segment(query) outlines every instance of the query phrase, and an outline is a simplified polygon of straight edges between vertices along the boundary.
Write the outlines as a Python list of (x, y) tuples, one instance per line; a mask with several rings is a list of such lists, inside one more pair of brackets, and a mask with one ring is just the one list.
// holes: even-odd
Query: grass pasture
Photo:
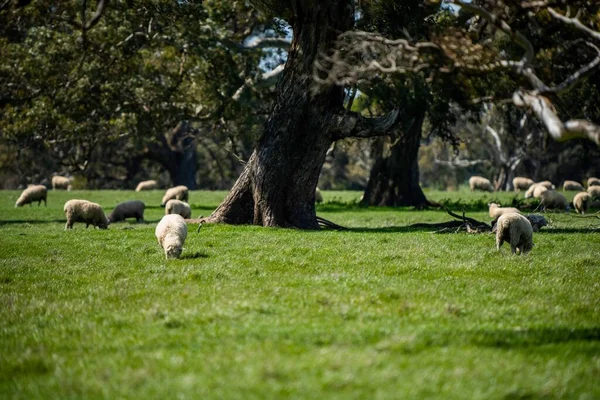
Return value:
[[(280, 398), (440, 398), (451, 399), (600, 398), (600, 220), (559, 213), (546, 214), (552, 225), (534, 236), (535, 246), (529, 256), (511, 256), (509, 245), (496, 252), (493, 235), (443, 234), (405, 228), (415, 222), (441, 222), (451, 219), (444, 211), (357, 207), (358, 192), (324, 192), (325, 203), (317, 207), (319, 215), (351, 229), (341, 232), (326, 230), (316, 232), (243, 226), (206, 225), (199, 232), (191, 225), (182, 258), (166, 262), (153, 231), (164, 210), (159, 205), (163, 192), (103, 191), (49, 192), (49, 206), (14, 208), (18, 191), (0, 191), (0, 398), (14, 399), (117, 398), (247, 399)], [(146, 202), (146, 223), (119, 223), (102, 232), (77, 223), (72, 231), (64, 231), (63, 203), (70, 198), (84, 198), (102, 204), (107, 214), (117, 202), (136, 198)], [(467, 210), (470, 217), (488, 221), (483, 204), (495, 199), (507, 204), (515, 196), (511, 193), (485, 194), (464, 192), (427, 192), (430, 200), (447, 200)], [(193, 217), (206, 216), (217, 206), (226, 193), (197, 191), (190, 194)]]

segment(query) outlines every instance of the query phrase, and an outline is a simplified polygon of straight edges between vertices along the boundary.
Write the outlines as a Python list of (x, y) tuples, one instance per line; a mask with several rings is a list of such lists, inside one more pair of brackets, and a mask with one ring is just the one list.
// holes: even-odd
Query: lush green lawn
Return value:
[[(496, 253), (493, 235), (441, 234), (404, 228), (408, 223), (448, 221), (445, 212), (361, 208), (351, 203), (360, 197), (360, 192), (326, 192), (317, 214), (351, 228), (347, 231), (308, 232), (253, 227), (203, 226), (199, 233), (191, 226), (182, 259), (166, 262), (153, 231), (164, 210), (158, 206), (163, 192), (106, 191), (50, 192), (48, 207), (13, 208), (19, 192), (3, 190), (0, 194), (0, 398), (137, 398), (398, 398), (600, 398), (600, 232), (600, 220), (556, 213), (547, 215), (552, 226), (534, 236), (535, 247), (527, 257), (511, 256), (508, 245)], [(69, 198), (84, 198), (101, 203), (107, 212), (119, 201), (137, 198), (147, 202), (146, 224), (124, 223), (111, 225), (108, 231), (94, 230), (77, 223), (73, 231), (64, 231), (63, 203)], [(484, 204), (494, 198), (509, 203), (513, 194), (486, 195), (463, 192), (428, 192), (431, 200), (464, 200), (460, 204)], [(194, 217), (209, 215), (226, 193), (222, 192), (193, 192), (190, 197)], [(471, 209), (470, 216), (488, 220), (485, 210)]]

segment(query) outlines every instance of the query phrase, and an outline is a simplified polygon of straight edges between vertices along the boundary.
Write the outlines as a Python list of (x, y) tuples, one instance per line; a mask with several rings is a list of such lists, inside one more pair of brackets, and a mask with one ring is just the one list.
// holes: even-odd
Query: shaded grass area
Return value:
[[(123, 191), (50, 192), (49, 207), (13, 208), (18, 192), (0, 191), (0, 397), (5, 398), (264, 398), (550, 398), (598, 398), (600, 394), (600, 268), (598, 222), (559, 213), (547, 214), (552, 226), (534, 237), (535, 247), (528, 257), (512, 257), (508, 248), (496, 253), (493, 235), (441, 234), (405, 229), (411, 223), (449, 221), (445, 211), (361, 208), (353, 204), (360, 192), (324, 192), (325, 204), (318, 206), (318, 214), (352, 229), (340, 232), (328, 231), (310, 232), (242, 226), (204, 225), (198, 234), (191, 226), (182, 259), (167, 262), (154, 237), (155, 221), (160, 220), (162, 191), (136, 193)], [(111, 225), (108, 231), (94, 230), (77, 223), (74, 230), (65, 232), (62, 205), (69, 198), (84, 198), (101, 203), (107, 212), (118, 202), (136, 198), (147, 202), (146, 224), (131, 222)], [(226, 192), (193, 192), (190, 197), (194, 217), (211, 213)], [(468, 215), (486, 221), (487, 211), (475, 208)], [(447, 196), (454, 199), (453, 193), (428, 193), (428, 197)]]

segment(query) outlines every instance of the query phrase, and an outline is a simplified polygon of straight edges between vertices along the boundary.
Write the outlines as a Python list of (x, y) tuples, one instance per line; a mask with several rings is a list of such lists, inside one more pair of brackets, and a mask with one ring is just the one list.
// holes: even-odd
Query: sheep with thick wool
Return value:
[(33, 202), (38, 201), (38, 208), (43, 200), (47, 207), (47, 188), (43, 185), (31, 185), (25, 189), (15, 203), (15, 207), (20, 207), (30, 203), (31, 207)]
[(587, 188), (587, 192), (589, 193), (593, 200), (600, 199), (600, 186), (590, 186)]
[(533, 230), (530, 221), (525, 217), (517, 213), (507, 213), (499, 217), (496, 226), (496, 244), (498, 252), (505, 241), (509, 243), (511, 247), (512, 254), (516, 254), (517, 250), (521, 254), (525, 254), (532, 250), (533, 244)]
[(579, 192), (574, 196), (573, 201), (573, 205), (577, 213), (584, 214), (588, 210), (590, 205), (592, 201), (592, 198), (590, 194), (586, 192)]
[(587, 181), (587, 185), (588, 187), (595, 186), (600, 186), (600, 179), (595, 177), (589, 177)]
[(167, 190), (161, 201), (161, 207), (164, 207), (169, 200), (175, 199), (187, 202), (189, 195), (187, 186), (180, 185), (180, 186), (173, 187)]
[(575, 181), (567, 180), (565, 180), (563, 184), (563, 191), (583, 191), (585, 190), (581, 184)]
[(87, 201), (88, 200), (80, 200), (74, 199), (66, 202), (63, 209), (67, 219), (65, 230), (72, 229), (75, 222), (82, 222), (86, 224), (86, 230), (91, 225), (103, 229), (107, 229), (109, 222), (102, 208), (99, 204)]
[(182, 201), (174, 199), (170, 199), (166, 204), (165, 207), (165, 215), (176, 214), (181, 215), (185, 219), (191, 218), (191, 210), (190, 206), (186, 203)]
[(560, 209), (568, 211), (570, 208), (569, 204), (565, 196), (558, 192), (554, 190), (547, 190), (542, 192), (540, 196), (540, 204), (543, 206), (544, 210), (549, 209)]
[(183, 250), (183, 246), (187, 236), (187, 226), (182, 216), (175, 214), (170, 214), (163, 217), (155, 229), (155, 235), (160, 245), (164, 250), (166, 259), (173, 258), (179, 258)]
[(62, 176), (57, 175), (53, 176), (51, 181), (53, 190), (61, 189), (68, 190), (70, 191), (71, 187), (71, 179), (63, 176)]
[(512, 180), (514, 191), (527, 190), (530, 186), (534, 184), (534, 181), (528, 178), (524, 177), (516, 177)]
[(149, 190), (156, 189), (158, 185), (157, 181), (155, 180), (145, 180), (147, 181), (143, 181), (139, 182), (135, 190), (137, 192), (139, 192), (145, 190)]
[(502, 207), (498, 204), (496, 203), (490, 203), (488, 204), (489, 210), (489, 215), (492, 220), (495, 221), (502, 215), (508, 213), (520, 213), (520, 212), (517, 208), (511, 207)]
[(546, 187), (549, 190), (555, 189), (557, 187), (551, 182), (546, 180), (546, 181), (537, 182), (536, 184), (542, 186)]
[(135, 218), (138, 223), (144, 220), (143, 216), (145, 208), (145, 203), (139, 200), (131, 200), (117, 204), (110, 214), (107, 217), (109, 223), (124, 221), (128, 218)]
[(486, 178), (479, 176), (472, 176), (469, 180), (469, 186), (471, 191), (478, 190), (485, 191), (494, 192), (494, 188), (490, 181)]
[(533, 197), (535, 198), (539, 198), (541, 194), (542, 193), (548, 190), (546, 186), (535, 183), (535, 184), (531, 185), (524, 195), (525, 198), (529, 198)]

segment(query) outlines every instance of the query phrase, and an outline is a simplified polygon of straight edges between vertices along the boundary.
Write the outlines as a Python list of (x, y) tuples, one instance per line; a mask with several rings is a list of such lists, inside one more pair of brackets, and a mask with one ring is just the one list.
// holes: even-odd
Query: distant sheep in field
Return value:
[(186, 203), (175, 199), (171, 199), (166, 203), (165, 208), (165, 215), (173, 214), (177, 214), (181, 216), (185, 219), (191, 218), (191, 210), (190, 206)]
[(583, 191), (585, 190), (582, 185), (575, 181), (567, 180), (565, 180), (563, 186), (563, 191)]
[(187, 226), (183, 218), (177, 214), (170, 214), (164, 216), (158, 224), (155, 230), (155, 235), (160, 245), (164, 250), (166, 258), (179, 258), (183, 250), (183, 245), (187, 236)]
[(501, 207), (499, 204), (495, 203), (490, 203), (489, 205), (488, 203), (489, 211), (489, 215), (492, 220), (495, 221), (502, 215), (508, 213), (520, 213), (520, 212), (517, 208), (511, 207)]
[(592, 201), (592, 198), (590, 194), (586, 192), (581, 192), (576, 194), (573, 200), (573, 204), (576, 211), (581, 214), (583, 215), (588, 210), (590, 205)]
[(588, 194), (589, 193), (593, 200), (600, 199), (600, 186), (589, 186), (587, 190)]
[(189, 194), (187, 186), (180, 185), (180, 186), (173, 187), (167, 190), (161, 201), (161, 207), (164, 207), (169, 200), (175, 199), (187, 202)]
[(65, 204), (63, 209), (67, 219), (65, 230), (72, 229), (75, 222), (81, 222), (86, 223), (86, 230), (90, 225), (99, 227), (101, 229), (107, 229), (109, 223), (102, 208), (99, 204), (87, 201), (88, 200), (68, 200)]
[(534, 181), (528, 178), (524, 177), (515, 177), (512, 181), (514, 189), (514, 191), (527, 190), (530, 186), (534, 184)]
[(595, 186), (600, 186), (600, 179), (595, 177), (589, 177), (587, 181), (587, 185), (588, 187)]
[(71, 179), (66, 177), (56, 175), (52, 177), (52, 188), (53, 190), (62, 189), (71, 191)]
[(319, 188), (317, 187), (315, 190), (315, 202), (318, 203), (322, 203), (323, 201), (323, 197)]
[(472, 176), (469, 180), (469, 186), (471, 191), (478, 190), (485, 191), (494, 192), (494, 188), (490, 181), (487, 179), (483, 177), (479, 176)]
[(567, 211), (570, 209), (568, 202), (564, 195), (560, 193), (553, 190), (547, 190), (542, 192), (540, 196), (540, 204), (543, 206), (544, 210), (549, 209), (559, 209)]
[(144, 215), (145, 205), (142, 201), (136, 200), (132, 200), (117, 204), (111, 213), (107, 217), (109, 223), (124, 221), (128, 218), (136, 218), (136, 222), (140, 222), (144, 220), (143, 213)]
[(33, 202), (38, 201), (38, 208), (43, 200), (47, 207), (47, 188), (42, 185), (30, 185), (22, 192), (20, 196), (15, 203), (15, 207), (20, 207), (26, 204), (30, 204), (31, 207)]
[(137, 192), (139, 192), (143, 190), (150, 190), (155, 189), (159, 186), (156, 180), (145, 180), (147, 181), (143, 181), (139, 182), (135, 190)]
[(517, 213), (508, 213), (499, 217), (496, 226), (496, 244), (498, 252), (505, 241), (510, 243), (512, 254), (516, 254), (518, 250), (520, 254), (525, 254), (532, 250), (533, 244), (533, 229), (529, 220), (525, 217)]
[(546, 180), (546, 181), (537, 182), (536, 185), (544, 186), (545, 187), (549, 190), (555, 189), (557, 187), (551, 182)]
[(526, 198), (534, 197), (535, 198), (539, 198), (541, 194), (542, 193), (548, 190), (545, 186), (536, 183), (529, 187), (524, 196)]

